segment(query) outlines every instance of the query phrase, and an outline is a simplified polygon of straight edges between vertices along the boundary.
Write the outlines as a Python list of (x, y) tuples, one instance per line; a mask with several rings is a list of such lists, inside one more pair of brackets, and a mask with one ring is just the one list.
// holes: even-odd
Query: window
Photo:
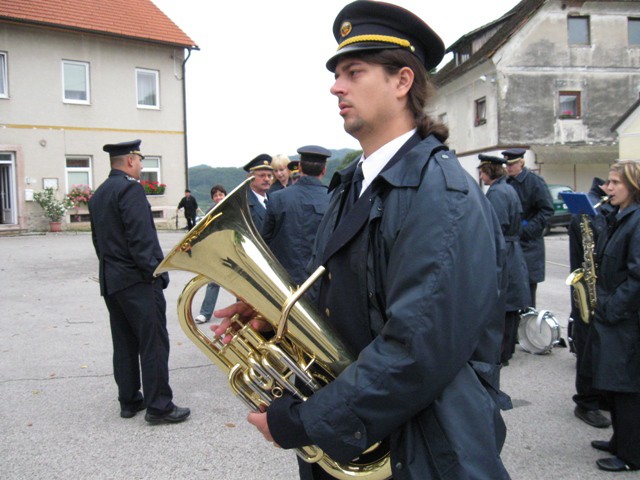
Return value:
[(140, 180), (143, 181), (156, 182), (161, 183), (160, 168), (160, 157), (152, 157), (146, 156), (142, 161), (143, 165), (143, 169), (140, 176)]
[(66, 190), (67, 194), (75, 185), (85, 185), (92, 186), (91, 177), (91, 157), (83, 156), (66, 157)]
[(559, 92), (559, 106), (560, 118), (580, 118), (581, 113), (580, 104), (580, 92)]
[(136, 80), (137, 106), (140, 108), (159, 108), (159, 76), (157, 71), (140, 69), (136, 69)]
[(475, 116), (474, 125), (477, 126), (482, 125), (486, 123), (486, 98), (484, 97), (475, 101)]
[(628, 41), (629, 45), (640, 46), (640, 18), (628, 18)]
[(84, 62), (70, 61), (62, 61), (63, 75), (63, 98), (65, 103), (89, 104), (90, 100), (89, 83), (89, 64)]
[(590, 45), (590, 26), (589, 17), (580, 17), (576, 16), (574, 17), (568, 17), (568, 25), (569, 45)]
[(0, 98), (8, 98), (8, 88), (7, 67), (7, 52), (0, 52)]

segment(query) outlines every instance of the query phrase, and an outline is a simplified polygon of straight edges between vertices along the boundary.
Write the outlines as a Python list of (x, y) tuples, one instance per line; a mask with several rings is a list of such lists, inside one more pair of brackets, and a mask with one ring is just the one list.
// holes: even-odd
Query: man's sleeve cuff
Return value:
[(300, 418), (299, 411), (302, 401), (295, 399), (289, 394), (275, 400), (269, 407), (267, 411), (267, 421), (270, 432), (276, 443), (281, 447), (287, 449), (296, 448), (314, 444), (307, 434)]

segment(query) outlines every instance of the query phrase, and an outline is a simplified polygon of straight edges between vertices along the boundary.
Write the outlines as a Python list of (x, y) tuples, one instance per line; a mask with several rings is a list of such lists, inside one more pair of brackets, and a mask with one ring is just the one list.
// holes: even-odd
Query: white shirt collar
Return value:
[(363, 163), (362, 164), (364, 179), (362, 184), (361, 193), (365, 191), (371, 183), (380, 173), (391, 159), (416, 131), (416, 129), (413, 129), (408, 132), (392, 140), (377, 150), (368, 157), (366, 159), (363, 157), (358, 161)]
[(259, 194), (253, 190), (251, 190), (253, 194), (257, 197), (263, 207), (266, 208), (266, 203), (267, 197)]

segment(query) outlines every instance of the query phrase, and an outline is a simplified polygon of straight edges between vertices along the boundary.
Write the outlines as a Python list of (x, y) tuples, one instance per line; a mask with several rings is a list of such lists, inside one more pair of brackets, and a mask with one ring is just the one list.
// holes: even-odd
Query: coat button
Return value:
[(397, 464), (396, 462), (395, 469), (399, 471), (400, 470), (402, 470), (403, 466), (401, 462), (398, 462)]
[(330, 309), (328, 308), (326, 308), (325, 311), (326, 316), (329, 317), (330, 317)]
[(354, 435), (354, 437), (358, 440), (360, 440), (362, 437), (362, 433), (360, 431), (356, 431)]
[(330, 271), (328, 274), (328, 280), (331, 281), (332, 279), (332, 275)]

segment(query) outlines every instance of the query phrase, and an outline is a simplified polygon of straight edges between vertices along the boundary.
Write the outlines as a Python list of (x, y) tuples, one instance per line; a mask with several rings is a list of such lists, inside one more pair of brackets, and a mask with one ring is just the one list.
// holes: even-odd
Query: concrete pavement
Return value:
[[(231, 479), (296, 479), (297, 471), (294, 453), (273, 448), (246, 422), (246, 407), (228, 390), (224, 376), (186, 337), (177, 323), (176, 300), (191, 273), (172, 271), (170, 287), (166, 290), (168, 322), (171, 343), (170, 376), (176, 404), (192, 408), (191, 419), (178, 425), (147, 426), (142, 413), (130, 420), (120, 419), (111, 362), (112, 349), (107, 314), (96, 280), (97, 264), (89, 233), (66, 233), (0, 238), (0, 286), (2, 293), (2, 314), (0, 318), (0, 397), (3, 407), (0, 411), (0, 477), (7, 479)], [(611, 429), (597, 430), (574, 418), (572, 401), (575, 360), (567, 349), (557, 348), (547, 356), (533, 356), (518, 349), (509, 367), (503, 368), (502, 387), (512, 397), (515, 409), (503, 414), (509, 430), (502, 458), (514, 479), (562, 478), (567, 479), (604, 479), (613, 476), (597, 470), (594, 461), (604, 455), (588, 446), (592, 439), (608, 439)], [(568, 273), (568, 245), (566, 233), (555, 233), (547, 238), (547, 281), (538, 287), (538, 307), (552, 310), (562, 324), (564, 337), (569, 310), (568, 291), (563, 281)], [(165, 253), (182, 238), (183, 233), (162, 231), (159, 235)], [(232, 302), (232, 296), (221, 292), (218, 305)], [(616, 478), (637, 478), (637, 472), (617, 474)]]

